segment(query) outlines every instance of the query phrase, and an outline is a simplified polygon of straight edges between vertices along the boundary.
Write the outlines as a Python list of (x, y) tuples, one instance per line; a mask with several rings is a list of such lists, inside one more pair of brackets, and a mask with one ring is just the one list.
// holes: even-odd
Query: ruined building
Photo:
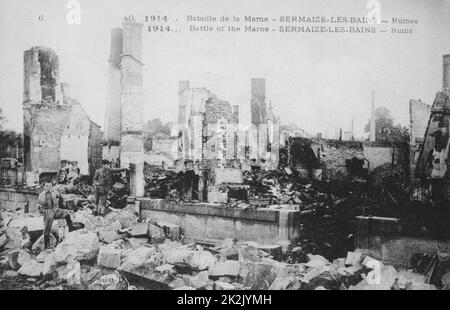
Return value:
[(239, 111), (238, 106), (231, 106), (229, 102), (220, 99), (214, 94), (205, 88), (191, 88), (189, 81), (182, 81), (179, 85), (179, 100), (178, 133), (179, 140), (178, 151), (179, 151), (178, 158), (184, 160), (191, 160), (195, 162), (209, 161), (215, 163), (220, 166), (227, 166), (231, 160), (237, 159), (238, 147), (238, 129)]
[(410, 178), (411, 181), (415, 180), (414, 174), (416, 165), (420, 154), (421, 149), (423, 148), (424, 138), (431, 110), (431, 106), (419, 100), (412, 99), (409, 103), (410, 113), (410, 127), (409, 156)]
[(128, 167), (133, 164), (133, 170), (131, 184), (131, 196), (144, 196), (144, 178), (143, 174), (144, 164), (144, 153), (142, 132), (143, 128), (143, 72), (142, 53), (143, 49), (142, 36), (142, 23), (124, 22), (122, 28), (113, 29), (111, 33), (111, 50), (109, 60), (108, 82), (103, 153), (103, 158), (110, 160), (123, 167)]
[(280, 119), (274, 115), (273, 109), (271, 103), (267, 108), (266, 99), (266, 90), (265, 79), (261, 78), (253, 78), (251, 81), (251, 125), (246, 136), (246, 151), (245, 158), (251, 160), (253, 164), (262, 165), (267, 167), (267, 169), (275, 169), (278, 165), (279, 159), (280, 137)]
[(431, 179), (433, 182), (434, 195), (433, 200), (444, 200), (448, 202), (450, 199), (450, 163), (449, 159), (450, 145), (450, 86), (450, 54), (443, 56), (443, 83), (442, 90), (437, 93), (433, 104), (431, 108), (430, 114), (423, 141), (421, 145), (419, 154), (415, 169), (415, 177), (422, 179)]
[(271, 104), (267, 107), (265, 92), (265, 79), (257, 78), (251, 80), (251, 110), (252, 114), (251, 123), (245, 130), (239, 127), (239, 106), (220, 99), (213, 93), (205, 88), (191, 88), (189, 81), (182, 81), (179, 85), (178, 143), (178, 158), (183, 161), (188, 160), (199, 163), (208, 163), (217, 167), (241, 167), (244, 162), (249, 166), (260, 166), (266, 169), (273, 169), (278, 167), (280, 140), (279, 118), (275, 116)]
[(111, 49), (109, 59), (109, 64), (107, 82), (107, 99), (105, 113), (104, 136), (103, 158), (118, 162), (120, 157), (121, 123), (121, 105), (120, 103), (121, 89), (120, 85), (121, 81), (121, 68), (120, 70), (121, 55), (123, 48), (123, 30), (120, 28), (116, 28), (111, 31)]
[(40, 47), (33, 47), (24, 52), (24, 86), (23, 101), (24, 123), (24, 168), (27, 175), (55, 175), (64, 164), (68, 162), (78, 167), (82, 175), (90, 175), (100, 166), (102, 150), (100, 144), (103, 135), (98, 125), (91, 121), (78, 101), (71, 96), (69, 83), (60, 83), (59, 74), (59, 64), (58, 57), (52, 48)]

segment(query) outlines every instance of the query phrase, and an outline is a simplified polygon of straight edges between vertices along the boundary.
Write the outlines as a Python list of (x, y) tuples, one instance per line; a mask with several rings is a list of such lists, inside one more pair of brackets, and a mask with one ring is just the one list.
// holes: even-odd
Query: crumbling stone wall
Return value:
[(431, 110), (431, 106), (419, 100), (410, 100), (410, 151), (409, 160), (410, 170), (410, 176), (411, 180), (415, 179), (414, 177), (414, 173), (417, 161), (422, 147), (424, 142), (424, 138), (430, 115)]
[[(78, 101), (71, 98), (69, 83), (59, 83), (59, 64), (58, 57), (52, 49), (44, 47), (34, 47), (24, 52), (24, 86), (23, 101), (24, 123), (24, 168), (26, 172), (57, 173), (61, 167), (61, 161), (65, 160), (77, 162), (82, 174), (89, 174), (91, 169), (98, 166), (98, 157), (102, 155), (98, 147), (93, 147), (89, 150), (89, 142), (99, 145), (98, 136), (101, 129), (97, 126), (91, 126), (91, 122)], [(89, 154), (94, 159), (90, 168)]]
[(60, 106), (53, 108), (45, 106), (31, 106), (24, 108), (24, 128), (25, 150), (24, 163), (25, 171), (57, 172), (61, 166), (61, 137), (69, 121), (71, 107)]
[(217, 96), (205, 88), (190, 88), (190, 81), (182, 81), (179, 85), (179, 115), (178, 126), (181, 134), (179, 138), (180, 142), (179, 158), (197, 161), (218, 159), (224, 161), (237, 158), (238, 133), (237, 135), (238, 127), (239, 110), (237, 106), (232, 107), (229, 102), (217, 98)]
[[(298, 168), (305, 169), (322, 169), (322, 179), (329, 180), (345, 180), (349, 177), (349, 173), (346, 162), (354, 158), (364, 160), (364, 166), (370, 174), (376, 170), (379, 175), (386, 175), (391, 174), (395, 171), (403, 177), (408, 177), (408, 148), (407, 144), (396, 144), (373, 142), (340, 141), (336, 140), (311, 140), (304, 138), (302, 139), (306, 141), (311, 141), (309, 146), (302, 150), (300, 149), (296, 152), (306, 152), (301, 157), (306, 157), (308, 150), (312, 150), (319, 163), (317, 166), (312, 163), (311, 165), (299, 164)], [(291, 165), (294, 156), (291, 151)]]
[(347, 178), (348, 174), (346, 166), (346, 160), (354, 157), (364, 159), (364, 154), (363, 147), (361, 142), (346, 141), (328, 140), (320, 140), (318, 141), (313, 141), (311, 145), (312, 150), (314, 151), (320, 163), (319, 167), (322, 169), (322, 178), (329, 180), (343, 180)]
[[(425, 135), (424, 134), (425, 139), (416, 164), (415, 176), (419, 178), (429, 177), (438, 179), (444, 177), (440, 175), (443, 171), (446, 177), (450, 175), (450, 170), (449, 168), (450, 162), (443, 160), (443, 157), (448, 158), (448, 141), (445, 143), (445, 136), (448, 135), (448, 125), (450, 117), (448, 112), (450, 109), (450, 96), (445, 92), (438, 92), (432, 106), (428, 123)], [(432, 164), (430, 160), (434, 153), (441, 154), (441, 158), (436, 161), (436, 165)], [(443, 143), (439, 143), (436, 141), (442, 141)], [(437, 171), (441, 171), (441, 173), (436, 173)], [(447, 130), (447, 134), (443, 133)], [(440, 133), (439, 136), (435, 134)]]
[(378, 177), (382, 177), (396, 174), (404, 182), (408, 182), (409, 178), (409, 148), (407, 143), (393, 143), (371, 142), (366, 142), (363, 144), (364, 150), (364, 155), (369, 164), (368, 171), (373, 175), (375, 182)]
[(94, 122), (90, 121), (89, 137), (88, 144), (88, 155), (89, 173), (92, 177), (96, 170), (101, 167), (102, 155), (102, 147), (101, 143), (103, 139), (103, 133), (100, 126)]
[(60, 89), (58, 89), (59, 83), (59, 61), (57, 56), (53, 49), (42, 47), (32, 47), (32, 48), (24, 52), (24, 85), (23, 102), (26, 104), (40, 104), (42, 100), (58, 102), (60, 98)]
[(78, 167), (83, 175), (89, 175), (88, 146), (91, 122), (78, 101), (74, 100), (71, 100), (71, 110), (69, 114), (69, 118), (61, 138), (61, 150), (60, 159), (61, 161), (76, 162)]

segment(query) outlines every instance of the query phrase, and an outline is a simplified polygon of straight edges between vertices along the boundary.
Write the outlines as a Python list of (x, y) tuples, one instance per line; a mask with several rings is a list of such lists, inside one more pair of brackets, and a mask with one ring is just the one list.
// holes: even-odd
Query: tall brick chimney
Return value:
[(120, 163), (122, 167), (129, 167), (129, 163), (133, 165), (130, 175), (130, 196), (143, 197), (145, 192), (144, 183), (144, 152), (142, 132), (143, 128), (143, 65), (142, 61), (143, 47), (142, 31), (143, 23), (129, 23), (125, 22), (123, 25), (123, 52), (120, 65), (121, 71), (120, 87), (121, 89), (121, 115), (122, 127), (120, 147)]
[(142, 53), (143, 47), (142, 34), (142, 30), (143, 24), (135, 22), (123, 22), (123, 55), (129, 55), (142, 64)]
[[(123, 28), (116, 28), (111, 30), (111, 40), (109, 60), (108, 59), (109, 67), (107, 81), (107, 96), (105, 113), (104, 138), (108, 145), (114, 145), (117, 149), (121, 139), (122, 124), (121, 111), (121, 68), (120, 70), (121, 56), (123, 53)], [(112, 150), (109, 147), (104, 150), (105, 158), (112, 161), (119, 161), (119, 151)], [(107, 157), (106, 154), (110, 154)]]
[(111, 30), (111, 48), (110, 52), (109, 61), (113, 66), (119, 67), (121, 60), (121, 55), (123, 52), (123, 29), (121, 28), (116, 28)]
[(445, 91), (450, 92), (450, 54), (448, 54), (443, 56), (443, 91)]

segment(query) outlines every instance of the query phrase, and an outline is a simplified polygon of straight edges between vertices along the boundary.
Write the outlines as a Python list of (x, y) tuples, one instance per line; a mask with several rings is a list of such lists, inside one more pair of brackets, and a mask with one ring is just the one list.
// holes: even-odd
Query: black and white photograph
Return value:
[(277, 290), (294, 297), (308, 294), (288, 291), (334, 290), (448, 290), (450, 281), (450, 0), (0, 0), (0, 229), (0, 291), (110, 290), (147, 291), (170, 292), (166, 305), (227, 306), (278, 305)]

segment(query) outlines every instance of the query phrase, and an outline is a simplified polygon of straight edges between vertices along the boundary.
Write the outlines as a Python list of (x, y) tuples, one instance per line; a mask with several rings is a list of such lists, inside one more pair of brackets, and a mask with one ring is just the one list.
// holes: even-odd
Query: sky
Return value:
[[(105, 113), (110, 32), (112, 28), (120, 27), (124, 16), (134, 15), (137, 21), (144, 21), (144, 15), (167, 15), (180, 32), (143, 32), (144, 92), (144, 120), (159, 118), (165, 121), (177, 121), (178, 81), (190, 79), (192, 87), (207, 87), (220, 98), (240, 107), (240, 122), (246, 124), (250, 119), (250, 82), (253, 77), (266, 77), (266, 93), (282, 123), (294, 123), (312, 134), (320, 132), (332, 135), (340, 129), (349, 130), (353, 118), (356, 137), (361, 135), (370, 114), (371, 92), (375, 91), (376, 106), (386, 106), (399, 123), (409, 125), (409, 99), (420, 99), (432, 105), (435, 94), (442, 86), (442, 54), (450, 54), (450, 0), (380, 0), (382, 20), (389, 20), (394, 17), (418, 19), (418, 25), (398, 25), (399, 28), (412, 28), (414, 33), (407, 35), (395, 35), (387, 33), (366, 34), (282, 33), (220, 33), (188, 32), (185, 23), (186, 15), (237, 16), (249, 15), (276, 18), (282, 15), (309, 16), (367, 16), (366, 0), (254, 0), (81, 0), (81, 25), (67, 25), (67, 0), (0, 0), (0, 107), (8, 121), (5, 127), (22, 131), (23, 51), (33, 46), (45, 46), (53, 48), (60, 58), (60, 81), (71, 83), (71, 95), (78, 99), (92, 120), (103, 126)], [(391, 23), (383, 28), (390, 30)], [(38, 19), (42, 14), (44, 21)]]

